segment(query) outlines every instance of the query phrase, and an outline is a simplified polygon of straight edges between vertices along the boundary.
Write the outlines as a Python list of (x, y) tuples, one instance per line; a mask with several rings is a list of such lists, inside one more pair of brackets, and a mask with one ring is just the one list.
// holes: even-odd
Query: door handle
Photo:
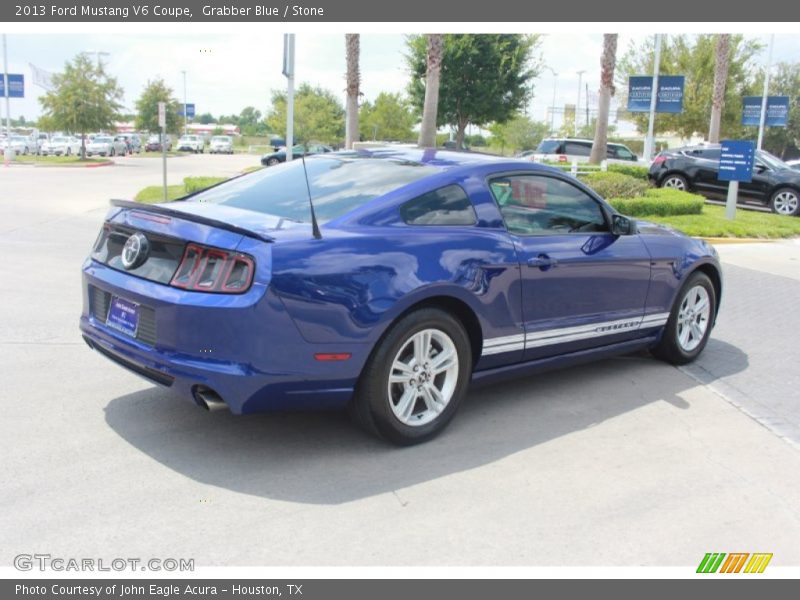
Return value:
[(538, 256), (528, 259), (527, 263), (529, 267), (539, 268), (540, 270), (545, 271), (552, 267), (556, 267), (559, 262), (555, 259), (550, 257), (546, 254), (539, 254)]

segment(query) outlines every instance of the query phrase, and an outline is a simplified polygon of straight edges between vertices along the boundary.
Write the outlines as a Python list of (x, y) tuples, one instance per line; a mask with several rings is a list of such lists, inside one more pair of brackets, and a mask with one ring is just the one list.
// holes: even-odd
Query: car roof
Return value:
[(344, 151), (333, 153), (335, 155), (356, 155), (360, 157), (377, 158), (400, 160), (438, 167), (444, 171), (469, 166), (495, 164), (499, 166), (503, 163), (512, 163), (528, 165), (533, 164), (528, 161), (521, 161), (511, 158), (475, 152), (464, 152), (449, 150), (386, 146), (384, 147), (364, 148), (352, 151)]

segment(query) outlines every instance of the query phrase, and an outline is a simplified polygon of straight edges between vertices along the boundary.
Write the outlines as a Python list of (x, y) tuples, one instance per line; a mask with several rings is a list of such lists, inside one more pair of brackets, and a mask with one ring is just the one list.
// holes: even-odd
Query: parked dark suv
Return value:
[[(657, 155), (650, 166), (649, 177), (652, 183), (660, 187), (667, 187), (696, 192), (708, 198), (725, 200), (729, 183), (718, 179), (720, 153), (720, 145), (703, 145), (663, 151)], [(796, 216), (800, 213), (800, 173), (766, 151), (757, 150), (752, 180), (749, 184), (742, 181), (739, 185), (738, 203), (755, 203), (767, 206), (776, 214)]]

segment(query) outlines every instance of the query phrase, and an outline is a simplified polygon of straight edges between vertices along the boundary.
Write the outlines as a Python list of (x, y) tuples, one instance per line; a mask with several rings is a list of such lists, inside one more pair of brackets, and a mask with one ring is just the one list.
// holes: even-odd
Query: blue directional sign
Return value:
[[(8, 74), (9, 85), (8, 98), (24, 98), (24, 74)], [(0, 97), (5, 97), (5, 83), (3, 75), (0, 73)]]
[[(681, 113), (685, 82), (685, 76), (675, 76), (665, 75), (659, 77), (658, 86), (658, 95), (656, 101), (656, 112), (663, 113)], [(631, 76), (629, 80), (629, 86), (627, 110), (631, 112), (649, 112), (651, 100), (653, 77), (649, 76)]]
[(743, 140), (725, 140), (721, 142), (721, 151), (719, 163), (718, 179), (721, 181), (732, 181), (751, 182), (754, 164), (755, 146), (754, 142)]
[[(788, 123), (789, 106), (790, 100), (788, 96), (767, 96), (767, 103), (765, 121), (765, 126), (773, 126), (786, 127)], [(742, 125), (759, 126), (760, 122), (761, 106), (763, 97), (748, 96), (743, 98), (743, 104)]]
[[(191, 103), (186, 103), (186, 111), (188, 118), (195, 118), (195, 104)], [(178, 110), (178, 116), (184, 116), (184, 105), (180, 103)]]

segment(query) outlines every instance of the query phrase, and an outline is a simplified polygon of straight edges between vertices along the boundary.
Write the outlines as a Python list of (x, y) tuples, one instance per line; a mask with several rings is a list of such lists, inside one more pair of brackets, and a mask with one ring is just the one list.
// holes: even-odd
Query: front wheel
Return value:
[(676, 189), (682, 191), (689, 191), (689, 185), (687, 180), (684, 176), (677, 174), (668, 174), (661, 182), (660, 187), (665, 188), (671, 188)]
[(799, 194), (791, 188), (782, 188), (775, 192), (770, 199), (769, 206), (772, 211), (777, 214), (789, 216), (797, 216), (800, 212), (800, 203)]
[(442, 431), (452, 419), (465, 394), (471, 377), (472, 357), (470, 340), (462, 324), (450, 314), (439, 309), (427, 308), (411, 313), (396, 323), (375, 349), (362, 374), (351, 405), (351, 413), (363, 427), (398, 445), (411, 445), (429, 440)]
[(714, 287), (708, 276), (697, 271), (689, 276), (678, 295), (659, 343), (651, 350), (656, 357), (679, 366), (694, 361), (705, 348), (715, 321), (717, 301)]
[(277, 164), (279, 164), (280, 160), (274, 157), (267, 159), (266, 164), (268, 166), (273, 166)]

